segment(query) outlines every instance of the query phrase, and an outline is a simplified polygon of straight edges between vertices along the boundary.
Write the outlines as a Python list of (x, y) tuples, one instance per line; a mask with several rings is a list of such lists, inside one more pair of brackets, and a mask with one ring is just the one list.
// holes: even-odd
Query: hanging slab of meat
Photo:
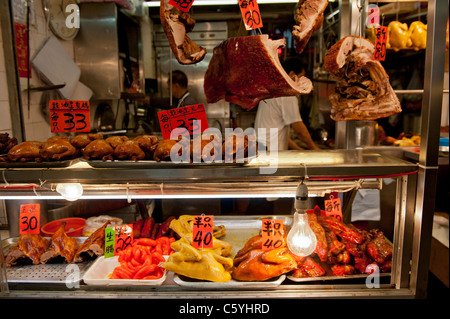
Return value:
[(253, 109), (261, 100), (284, 96), (293, 96), (310, 93), (313, 88), (311, 81), (305, 77), (291, 79), (284, 70), (278, 58), (278, 48), (286, 44), (285, 39), (271, 40), (267, 34), (250, 36), (230, 38), (217, 45), (214, 49), (213, 54), (204, 78), (204, 90), (208, 104), (224, 99), (228, 102), (232, 102), (246, 109)]
[(389, 78), (380, 62), (375, 60), (373, 56), (374, 50), (374, 45), (368, 40), (364, 38), (351, 36), (347, 36), (339, 41), (330, 48), (325, 58), (325, 67), (337, 81), (335, 92), (329, 96), (330, 101), (333, 107), (331, 111), (331, 116), (335, 121), (350, 120), (373, 120), (385, 117), (401, 112), (401, 107), (398, 99), (389, 82)]
[(324, 228), (329, 230), (335, 234), (345, 239), (355, 243), (359, 244), (363, 243), (365, 239), (363, 235), (358, 231), (354, 228), (347, 225), (339, 221), (335, 217), (322, 216), (318, 216), (318, 221)]
[(309, 225), (313, 231), (317, 239), (317, 243), (316, 247), (314, 251), (317, 254), (321, 261), (325, 261), (327, 260), (328, 250), (328, 245), (325, 230), (320, 224), (317, 219), (317, 215), (313, 213), (308, 213), (308, 219)]
[(110, 223), (110, 221), (106, 221), (104, 225), (98, 229), (89, 237), (82, 243), (75, 254), (73, 261), (76, 262), (80, 262), (87, 261), (95, 259), (99, 256), (104, 255), (105, 237), (105, 230)]
[(42, 255), (46, 250), (49, 244), (48, 240), (38, 234), (27, 234), (25, 235), (21, 235), (18, 240), (17, 246), (11, 249), (11, 250), (7, 255), (5, 259), (6, 265), (7, 267), (19, 265), (39, 264)]
[(41, 263), (45, 264), (48, 263), (70, 263), (72, 262), (78, 247), (77, 241), (75, 238), (71, 237), (66, 234), (65, 229), (66, 224), (67, 223), (63, 222), (57, 231), (52, 235), (49, 247), (41, 256)]
[(189, 13), (184, 12), (173, 6), (168, 3), (168, 0), (161, 0), (160, 9), (160, 17), (163, 28), (169, 42), (171, 49), (179, 63), (185, 65), (198, 63), (202, 60), (206, 54), (206, 49), (199, 46), (187, 36), (187, 33), (193, 30), (196, 21), (190, 17)]
[(296, 52), (300, 54), (304, 49), (313, 33), (319, 29), (322, 25), (324, 17), (323, 14), (325, 10), (328, 5), (328, 0), (299, 0), (296, 11), (295, 18), (296, 25), (294, 25), (292, 32), (293, 37), (295, 41), (295, 48)]

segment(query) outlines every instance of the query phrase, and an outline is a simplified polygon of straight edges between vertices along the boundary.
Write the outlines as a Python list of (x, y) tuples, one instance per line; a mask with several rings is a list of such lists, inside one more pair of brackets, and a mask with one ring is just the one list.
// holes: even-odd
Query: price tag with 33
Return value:
[(89, 101), (79, 101), (57, 100), (51, 100), (49, 104), (51, 133), (62, 132), (90, 132), (90, 108)]

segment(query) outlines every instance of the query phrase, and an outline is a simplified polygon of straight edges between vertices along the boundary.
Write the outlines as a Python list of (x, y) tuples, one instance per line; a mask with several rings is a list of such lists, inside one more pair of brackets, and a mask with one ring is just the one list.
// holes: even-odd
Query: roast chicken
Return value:
[(84, 148), (81, 150), (82, 154), (85, 159), (98, 160), (113, 160), (114, 150), (104, 139), (96, 139), (90, 143)]
[(138, 143), (137, 142), (128, 140), (128, 141), (122, 143), (117, 146), (114, 151), (114, 158), (120, 160), (129, 160), (133, 161), (142, 160), (146, 158), (144, 151), (140, 148)]
[[(176, 140), (166, 139), (162, 139), (164, 140), (159, 140), (154, 152), (153, 156), (155, 161), (159, 162), (162, 161), (167, 161), (171, 160), (171, 156), (170, 156), (172, 148), (173, 147), (178, 143), (180, 143), (180, 144), (176, 146), (178, 148), (177, 153), (178, 157), (182, 155), (183, 148), (186, 149), (189, 147), (189, 141), (186, 139)], [(174, 152), (176, 151), (175, 149)]]
[(53, 161), (73, 159), (78, 156), (78, 149), (71, 144), (68, 139), (58, 139), (54, 140), (45, 142), (40, 151), (40, 154), (43, 160), (49, 161)]
[(410, 36), (410, 32), (406, 23), (402, 23), (398, 21), (391, 21), (388, 26), (388, 37), (387, 48), (396, 51), (407, 48), (411, 47), (412, 43)]
[(17, 246), (13, 247), (7, 255), (5, 260), (6, 266), (27, 265), (32, 264), (36, 265), (40, 263), (42, 254), (45, 252), (50, 242), (45, 238), (38, 234), (26, 234), (20, 236), (17, 243)]
[(13, 162), (28, 162), (30, 161), (41, 162), (42, 158), (40, 152), (44, 144), (45, 143), (34, 141), (27, 141), (18, 144), (12, 147), (9, 151), (7, 155), (9, 160)]
[(55, 233), (52, 235), (48, 249), (42, 254), (41, 259), (41, 263), (70, 263), (72, 262), (76, 252), (77, 252), (78, 244), (76, 239), (67, 235), (65, 231), (66, 224), (67, 223), (63, 222)]
[(113, 149), (115, 149), (121, 144), (127, 141), (129, 141), (129, 138), (126, 136), (110, 136), (105, 139), (105, 141), (109, 144), (110, 144)]
[(72, 145), (80, 149), (84, 148), (85, 147), (92, 141), (98, 139), (102, 139), (104, 135), (100, 134), (94, 133), (89, 133), (87, 134), (80, 134), (72, 138), (70, 141)]
[(215, 135), (211, 134), (206, 140), (202, 135), (195, 137), (191, 142), (190, 149), (190, 153), (192, 161), (198, 163), (202, 161), (207, 162), (211, 162), (215, 160), (219, 156), (222, 154), (222, 139)]
[(146, 156), (146, 159), (153, 159), (153, 155), (158, 144), (158, 139), (156, 136), (150, 135), (141, 135), (134, 138), (133, 141), (137, 142), (139, 146), (144, 152)]
[(427, 29), (427, 25), (420, 21), (415, 21), (410, 24), (409, 30), (411, 41), (412, 48), (417, 51), (421, 49), (425, 49), (426, 47)]

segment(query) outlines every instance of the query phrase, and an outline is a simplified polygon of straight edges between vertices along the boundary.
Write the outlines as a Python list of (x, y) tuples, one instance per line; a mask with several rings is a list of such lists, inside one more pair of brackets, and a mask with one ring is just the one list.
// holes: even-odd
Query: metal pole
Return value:
[(435, 204), (435, 195), (438, 166), (438, 157), (442, 101), (445, 58), (445, 47), (446, 25), (448, 14), (448, 0), (429, 0), (428, 5), (427, 45), (425, 63), (424, 86), (421, 120), (421, 142), (419, 160), (419, 170), (417, 184), (417, 193), (414, 217), (414, 225), (411, 276), (411, 288), (415, 290), (416, 298), (425, 298), (427, 287), (433, 219)]

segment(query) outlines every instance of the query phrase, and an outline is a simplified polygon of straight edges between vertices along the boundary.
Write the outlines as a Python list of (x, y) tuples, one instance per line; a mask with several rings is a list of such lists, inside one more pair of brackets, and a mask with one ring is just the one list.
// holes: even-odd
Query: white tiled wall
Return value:
[[(20, 78), (21, 94), (23, 109), (25, 132), (25, 140), (33, 140), (44, 141), (51, 136), (50, 127), (42, 114), (40, 103), (42, 92), (32, 92), (30, 96), (30, 112), (28, 112), (28, 95), (26, 91), (27, 85), (27, 78)], [(53, 36), (46, 23), (41, 0), (34, 0), (31, 9), (34, 10), (32, 22), (30, 29), (30, 54), (32, 59), (33, 57), (49, 36)], [(11, 135), (12, 124), (9, 114), (9, 107), (4, 58), (3, 47), (3, 43), (0, 38), (0, 123), (0, 132), (7, 132)], [(30, 81), (30, 87), (36, 87), (46, 85), (41, 80), (38, 74), (32, 70), (32, 77)], [(73, 41), (66, 41), (60, 40), (63, 46), (73, 59)]]

